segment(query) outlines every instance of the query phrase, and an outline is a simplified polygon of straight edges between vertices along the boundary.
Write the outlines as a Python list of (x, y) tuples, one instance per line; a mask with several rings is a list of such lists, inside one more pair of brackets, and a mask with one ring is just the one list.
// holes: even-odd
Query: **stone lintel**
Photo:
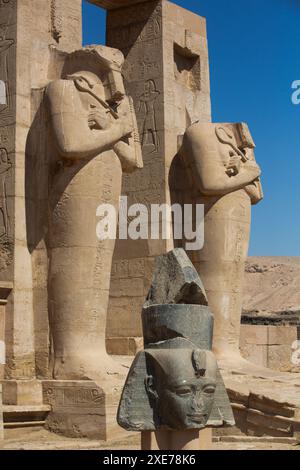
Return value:
[(91, 3), (94, 4), (107, 10), (111, 10), (120, 8), (133, 5), (140, 3), (144, 3), (150, 0), (88, 0), (90, 4)]

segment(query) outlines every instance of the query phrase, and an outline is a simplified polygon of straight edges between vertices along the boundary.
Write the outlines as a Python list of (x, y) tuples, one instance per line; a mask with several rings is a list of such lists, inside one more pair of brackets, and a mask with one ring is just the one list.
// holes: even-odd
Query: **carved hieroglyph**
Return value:
[(191, 126), (186, 132), (181, 150), (194, 194), (194, 202), (205, 205), (205, 240), (203, 249), (190, 255), (203, 281), (207, 293), (209, 305), (215, 316), (214, 349), (218, 358), (227, 359), (237, 364), (240, 359), (239, 345), (240, 322), (242, 306), (242, 293), (245, 265), (248, 249), (250, 229), (251, 205), (259, 202), (263, 196), (259, 178), (261, 171), (255, 160), (254, 153), (254, 144), (246, 124), (210, 124), (198, 123)]
[[(11, 200), (13, 180), (14, 144), (14, 135), (13, 126), (15, 111), (15, 99), (13, 95), (14, 90), (11, 81), (15, 73), (14, 68), (14, 64), (15, 48), (11, 47), (15, 44), (15, 35), (13, 2), (8, 1), (0, 3), (0, 14), (1, 18), (0, 31), (0, 272), (4, 273), (11, 264), (13, 256), (13, 228), (11, 223), (13, 214), (12, 200)], [(6, 272), (4, 275), (5, 280), (11, 280), (6, 277), (10, 275)]]
[(121, 74), (123, 55), (117, 50), (99, 46), (94, 48), (85, 48), (71, 54), (66, 61), (63, 79), (52, 82), (46, 90), (52, 122), (53, 132), (57, 146), (57, 155), (53, 162), (53, 175), (50, 187), (49, 241), (50, 257), (49, 280), (49, 292), (50, 324), (54, 350), (54, 365), (53, 378), (63, 380), (99, 379), (103, 382), (119, 371), (116, 364), (105, 352), (105, 330), (112, 257), (114, 248), (114, 239), (99, 240), (96, 233), (98, 205), (105, 203), (113, 204), (117, 212), (121, 187), (122, 170), (129, 173), (142, 165), (140, 145), (134, 138), (138, 133), (133, 109), (124, 89)]

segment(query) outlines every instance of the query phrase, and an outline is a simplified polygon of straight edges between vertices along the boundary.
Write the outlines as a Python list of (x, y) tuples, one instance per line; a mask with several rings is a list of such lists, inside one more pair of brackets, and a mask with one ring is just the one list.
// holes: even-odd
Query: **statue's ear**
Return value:
[(157, 392), (154, 385), (154, 377), (151, 375), (147, 375), (145, 379), (145, 387), (149, 397), (152, 400), (157, 400), (158, 396)]

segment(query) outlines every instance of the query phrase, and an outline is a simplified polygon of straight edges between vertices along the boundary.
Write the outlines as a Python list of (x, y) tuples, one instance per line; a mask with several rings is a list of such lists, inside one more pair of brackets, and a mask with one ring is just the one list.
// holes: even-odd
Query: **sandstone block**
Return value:
[(119, 427), (116, 421), (116, 414), (120, 397), (121, 388), (119, 384), (106, 390), (100, 385), (91, 381), (43, 381), (43, 389), (44, 403), (51, 406), (51, 411), (48, 416), (46, 422), (46, 428), (53, 432), (59, 433), (67, 437), (78, 438), (87, 438), (105, 440), (122, 438), (126, 437), (127, 433)]

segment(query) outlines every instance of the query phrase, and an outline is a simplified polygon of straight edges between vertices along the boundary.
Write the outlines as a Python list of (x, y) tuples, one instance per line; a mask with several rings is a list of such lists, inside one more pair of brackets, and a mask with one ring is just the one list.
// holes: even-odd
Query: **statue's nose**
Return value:
[(204, 402), (203, 397), (201, 393), (196, 393), (194, 397), (193, 403), (193, 407), (195, 411), (202, 410), (203, 410), (204, 406)]

